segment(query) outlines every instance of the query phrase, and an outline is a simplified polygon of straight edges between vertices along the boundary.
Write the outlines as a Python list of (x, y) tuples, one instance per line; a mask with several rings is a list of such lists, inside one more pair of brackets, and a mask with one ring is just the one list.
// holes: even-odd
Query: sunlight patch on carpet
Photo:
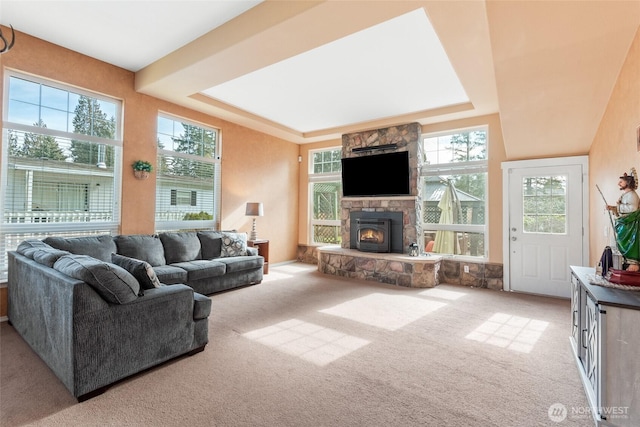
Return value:
[(275, 266), (271, 267), (268, 274), (263, 275), (263, 282), (270, 282), (278, 280), (287, 279), (291, 278), (298, 274), (307, 273), (313, 270), (317, 270), (317, 266), (313, 265), (305, 264), (302, 265), (293, 263), (291, 264), (287, 264)]
[(446, 305), (446, 303), (427, 300), (409, 296), (374, 293), (367, 296), (351, 300), (320, 311), (321, 312), (377, 327), (393, 331), (405, 326)]
[(444, 299), (451, 300), (456, 300), (466, 295), (466, 293), (435, 288), (431, 288), (426, 290), (419, 293), (419, 295)]
[(549, 323), (544, 321), (501, 313), (495, 313), (492, 317), (466, 336), (465, 338), (501, 347), (520, 352), (529, 353), (544, 331), (548, 327)]
[(245, 333), (244, 337), (276, 349), (290, 355), (295, 356), (320, 366), (324, 366), (368, 344), (369, 341), (328, 328), (296, 319), (292, 319), (270, 326)]

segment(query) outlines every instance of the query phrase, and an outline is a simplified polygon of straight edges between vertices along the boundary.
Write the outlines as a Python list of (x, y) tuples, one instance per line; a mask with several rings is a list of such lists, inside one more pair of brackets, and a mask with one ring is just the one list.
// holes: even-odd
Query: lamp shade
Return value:
[(259, 202), (247, 202), (246, 205), (246, 211), (245, 215), (248, 216), (262, 216), (264, 215), (263, 204)]

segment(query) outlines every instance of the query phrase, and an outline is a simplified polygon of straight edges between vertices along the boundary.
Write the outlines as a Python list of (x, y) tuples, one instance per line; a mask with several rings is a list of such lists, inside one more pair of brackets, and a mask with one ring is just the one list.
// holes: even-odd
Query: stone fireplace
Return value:
[[(318, 269), (323, 273), (368, 280), (410, 287), (432, 287), (438, 285), (438, 274), (442, 257), (438, 256), (430, 256), (412, 257), (408, 255), (409, 244), (416, 243), (424, 249), (424, 239), (422, 227), (422, 186), (418, 185), (420, 161), (423, 157), (420, 141), (421, 127), (419, 123), (411, 123), (406, 125), (342, 135), (342, 157), (348, 157), (378, 154), (390, 151), (407, 151), (409, 155), (409, 195), (403, 196), (368, 197), (342, 197), (341, 202), (341, 248), (319, 248), (318, 253)], [(358, 233), (358, 224), (360, 220), (381, 219), (389, 219), (390, 247), (387, 252), (373, 252), (367, 247), (363, 252), (361, 239), (362, 233)], [(383, 170), (381, 174), (392, 174), (394, 170)]]
[[(391, 230), (392, 238), (396, 243), (389, 252), (398, 253), (407, 253), (409, 244), (415, 242), (422, 248), (424, 239), (420, 218), (422, 211), (422, 186), (418, 186), (419, 176), (419, 163), (418, 159), (422, 158), (422, 147), (420, 143), (421, 127), (419, 123), (411, 123), (406, 125), (342, 135), (342, 157), (349, 157), (376, 154), (389, 151), (408, 151), (410, 167), (410, 196), (370, 197), (343, 197), (341, 203), (341, 227), (342, 247), (353, 249), (357, 247), (352, 242), (356, 235), (352, 229), (353, 223), (351, 219), (352, 215), (359, 217), (370, 215), (388, 215), (396, 218), (395, 227)], [(392, 174), (393, 170), (379, 172), (385, 174)]]

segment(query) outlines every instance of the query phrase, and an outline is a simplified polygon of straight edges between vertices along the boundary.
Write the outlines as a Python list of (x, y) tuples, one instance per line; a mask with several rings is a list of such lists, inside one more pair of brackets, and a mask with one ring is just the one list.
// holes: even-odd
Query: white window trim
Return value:
[[(8, 153), (7, 144), (3, 143), (8, 139), (7, 129), (13, 129), (28, 132), (33, 132), (35, 127), (11, 122), (7, 120), (9, 108), (9, 82), (11, 77), (19, 78), (97, 99), (116, 103), (116, 112), (117, 118), (114, 139), (108, 139), (94, 136), (61, 131), (47, 128), (37, 128), (37, 133), (55, 137), (74, 139), (80, 139), (84, 141), (110, 145), (122, 148), (122, 129), (123, 113), (122, 100), (114, 97), (109, 97), (82, 89), (72, 85), (63, 84), (43, 78), (9, 69), (7, 69), (4, 77), (3, 122), (0, 164), (5, 165), (8, 160)], [(122, 161), (120, 151), (114, 159), (114, 170), (113, 221), (106, 222), (82, 223), (67, 222), (63, 223), (49, 223), (7, 224), (0, 222), (3, 233), (51, 233), (63, 231), (83, 231), (95, 229), (98, 224), (100, 229), (108, 229), (115, 233), (119, 229), (121, 213)], [(0, 171), (0, 192), (7, 187), (7, 167), (2, 167)], [(0, 200), (0, 213), (4, 214), (4, 192)]]
[[(182, 229), (219, 229), (221, 222), (221, 185), (222, 141), (222, 130), (210, 125), (165, 112), (161, 111), (156, 116), (188, 124), (216, 132), (216, 140), (215, 153), (214, 157), (210, 158), (157, 148), (156, 159), (161, 155), (185, 158), (187, 159), (209, 163), (216, 165), (213, 186), (213, 220), (208, 220), (168, 221), (159, 221), (155, 220), (155, 209), (154, 209), (155, 231), (168, 231)], [(156, 193), (158, 189), (156, 186)]]
[(342, 150), (340, 146), (335, 147), (328, 147), (309, 151), (308, 156), (308, 225), (308, 241), (310, 245), (317, 246), (325, 245), (325, 243), (317, 242), (314, 241), (314, 232), (313, 227), (317, 225), (322, 226), (334, 226), (341, 227), (341, 219), (333, 220), (318, 220), (313, 218), (313, 183), (332, 182), (341, 182), (342, 178), (341, 172), (321, 173), (313, 173), (313, 158), (315, 153), (337, 150)]
[(486, 141), (487, 145), (486, 150), (487, 155), (485, 160), (477, 160), (465, 162), (440, 163), (431, 165), (427, 164), (423, 164), (420, 171), (421, 182), (423, 177), (431, 176), (482, 173), (487, 173), (487, 179), (485, 185), (485, 224), (443, 224), (422, 222), (423, 230), (444, 231), (455, 231), (471, 233), (483, 233), (484, 239), (484, 255), (479, 257), (458, 254), (450, 256), (458, 258), (467, 258), (473, 260), (480, 260), (485, 261), (489, 259), (489, 211), (488, 206), (490, 189), (488, 176), (489, 168), (489, 147), (490, 135), (488, 125), (460, 128), (431, 133), (423, 134), (421, 140), (430, 138), (477, 131), (482, 131), (486, 133)]

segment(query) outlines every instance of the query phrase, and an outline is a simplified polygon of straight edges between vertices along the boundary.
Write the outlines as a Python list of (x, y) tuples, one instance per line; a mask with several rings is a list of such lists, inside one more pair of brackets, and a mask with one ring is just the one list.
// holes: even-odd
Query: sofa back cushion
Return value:
[(43, 242), (57, 249), (67, 251), (73, 254), (83, 255), (87, 255), (105, 262), (110, 262), (111, 257), (111, 253), (116, 252), (116, 246), (111, 235), (101, 235), (97, 236), (70, 237), (72, 238), (50, 236), (44, 239)]
[(57, 249), (49, 247), (50, 248), (45, 248), (37, 249), (33, 254), (33, 260), (39, 263), (48, 267), (52, 268), (56, 261), (61, 257), (65, 255), (69, 255), (70, 252)]
[(38, 239), (28, 239), (21, 242), (16, 249), (18, 253), (33, 260), (34, 254), (37, 250), (44, 249), (54, 249), (49, 245)]
[[(161, 241), (157, 235), (119, 235), (114, 238), (117, 247), (117, 251), (112, 251), (125, 256), (148, 262), (152, 266), (158, 266), (166, 264), (164, 253), (164, 249)], [(109, 255), (109, 260), (111, 255)]]
[(222, 239), (222, 232), (218, 231), (198, 231), (197, 236), (200, 241), (201, 245), (201, 258), (209, 260), (212, 259), (221, 257)]
[(190, 261), (201, 259), (201, 244), (196, 232), (168, 232), (162, 233), (159, 236), (164, 248), (164, 255), (167, 264)]
[(69, 276), (87, 283), (104, 299), (108, 302), (114, 304), (123, 304), (136, 300), (141, 291), (139, 283), (132, 275), (122, 268), (116, 265), (99, 260), (86, 255), (79, 255), (71, 254), (60, 257), (55, 263), (53, 268), (58, 271)]

